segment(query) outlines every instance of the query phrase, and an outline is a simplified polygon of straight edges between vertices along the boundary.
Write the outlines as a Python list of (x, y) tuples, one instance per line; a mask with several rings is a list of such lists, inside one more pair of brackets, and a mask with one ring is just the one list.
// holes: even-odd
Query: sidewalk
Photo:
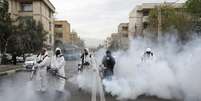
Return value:
[(14, 73), (19, 71), (23, 69), (23, 66), (21, 65), (0, 65), (0, 76), (7, 75), (11, 73)]

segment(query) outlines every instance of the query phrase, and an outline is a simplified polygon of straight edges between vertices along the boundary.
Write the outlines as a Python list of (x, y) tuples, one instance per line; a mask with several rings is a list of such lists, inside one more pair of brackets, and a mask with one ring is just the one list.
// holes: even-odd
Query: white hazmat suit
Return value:
[(86, 48), (85, 47), (84, 52), (81, 56), (81, 63), (82, 69), (91, 69), (92, 67), (92, 55), (90, 54), (88, 49)]
[(48, 55), (47, 50), (44, 55), (40, 54), (37, 58), (38, 62), (36, 65), (37, 68), (38, 66), (36, 74), (36, 82), (37, 84), (36, 85), (38, 90), (41, 91), (46, 91), (47, 87), (47, 68), (50, 64), (49, 56)]
[[(58, 54), (52, 57), (51, 64), (51, 69), (57, 69), (58, 70), (58, 74), (64, 77), (65, 77), (65, 60), (62, 54), (61, 54), (61, 49), (60, 48), (56, 48), (56, 52), (59, 51), (60, 53), (60, 54)], [(55, 77), (51, 78), (54, 88), (58, 91), (62, 92), (64, 90), (65, 84), (65, 79), (63, 79), (58, 77)]]
[(141, 59), (143, 62), (150, 62), (154, 60), (154, 55), (151, 49), (152, 48), (147, 48)]

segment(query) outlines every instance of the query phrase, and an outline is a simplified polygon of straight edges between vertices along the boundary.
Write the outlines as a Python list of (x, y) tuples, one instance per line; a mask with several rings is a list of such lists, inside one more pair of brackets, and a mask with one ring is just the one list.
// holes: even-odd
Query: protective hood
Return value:
[(87, 48), (83, 49), (86, 50), (88, 53), (89, 51), (89, 49)]
[(61, 49), (60, 48), (56, 48), (55, 52), (58, 51), (60, 51), (61, 53)]
[(56, 56), (58, 56), (62, 55), (61, 50), (60, 48), (56, 48), (55, 52)]
[(147, 52), (151, 52), (152, 51), (151, 48), (147, 48), (146, 51)]

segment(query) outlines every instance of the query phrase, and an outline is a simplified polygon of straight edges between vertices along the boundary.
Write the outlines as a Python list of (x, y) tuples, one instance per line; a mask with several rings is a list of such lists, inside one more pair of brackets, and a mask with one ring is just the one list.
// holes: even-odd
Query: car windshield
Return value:
[(33, 61), (35, 59), (33, 58), (27, 58), (26, 61)]

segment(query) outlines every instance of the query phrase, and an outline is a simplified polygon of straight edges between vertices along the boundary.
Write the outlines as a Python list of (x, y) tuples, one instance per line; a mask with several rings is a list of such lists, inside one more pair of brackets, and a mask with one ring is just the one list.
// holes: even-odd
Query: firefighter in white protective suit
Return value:
[(144, 53), (141, 59), (143, 62), (146, 62), (154, 60), (154, 55), (151, 49), (152, 48), (147, 48)]
[[(96, 91), (95, 90), (98, 85), (97, 86), (99, 73), (95, 59), (92, 54), (91, 55), (89, 51), (86, 47), (84, 50), (84, 51), (81, 56), (81, 61), (80, 65), (81, 64), (80, 68), (77, 69), (80, 71), (80, 72), (78, 76), (77, 75), (77, 80), (79, 88), (79, 90), (83, 90), (81, 89), (87, 90), (92, 88), (92, 94), (96, 94)], [(85, 85), (86, 84), (88, 85)]]
[[(47, 50), (48, 49), (44, 48), (40, 51), (42, 52), (37, 56), (37, 63), (34, 69), (36, 70), (36, 81), (37, 91), (40, 91), (45, 92), (47, 88), (47, 68), (50, 64), (50, 61)], [(36, 68), (38, 69), (35, 69)]]
[(85, 48), (83, 53), (80, 58), (81, 58), (80, 68), (79, 66), (78, 70), (81, 71), (83, 71), (85, 69), (91, 69), (92, 67), (92, 55), (90, 54), (88, 49), (86, 48)]
[[(65, 77), (65, 60), (63, 54), (62, 56), (62, 52), (60, 48), (56, 48), (55, 55), (52, 57), (51, 62), (51, 69), (56, 70), (56, 71), (58, 74), (59, 75)], [(51, 78), (51, 79), (55, 90), (59, 92), (63, 92), (64, 91), (65, 83), (65, 79), (58, 77), (56, 75)]]

